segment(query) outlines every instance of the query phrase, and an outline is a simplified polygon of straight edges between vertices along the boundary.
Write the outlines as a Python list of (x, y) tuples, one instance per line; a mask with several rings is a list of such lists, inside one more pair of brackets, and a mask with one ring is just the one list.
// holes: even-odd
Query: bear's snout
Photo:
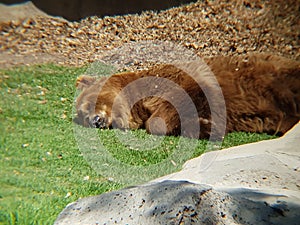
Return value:
[(101, 116), (97, 115), (90, 121), (90, 126), (94, 128), (99, 128), (101, 129), (108, 128), (108, 118), (107, 120), (106, 116), (102, 115)]

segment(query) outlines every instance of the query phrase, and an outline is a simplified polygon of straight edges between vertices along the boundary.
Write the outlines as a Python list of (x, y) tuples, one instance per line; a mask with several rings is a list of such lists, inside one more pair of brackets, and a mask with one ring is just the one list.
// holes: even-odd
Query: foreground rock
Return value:
[(182, 171), (161, 178), (142, 186), (125, 189), (79, 200), (67, 206), (65, 210), (60, 214), (55, 224), (297, 224), (300, 217), (300, 154), (299, 150), (300, 138), (300, 123), (283, 137), (278, 139), (240, 146), (217, 152), (207, 153), (186, 163)]
[[(55, 224), (281, 224), (291, 224), (299, 218), (300, 214), (300, 205), (296, 206), (287, 201), (286, 196), (276, 195), (272, 195), (240, 189), (236, 190), (229, 194), (224, 192), (215, 191), (209, 186), (193, 184), (185, 181), (163, 181), (165, 182), (153, 184), (149, 186), (136, 187), (113, 192), (93, 197), (82, 199), (68, 206), (61, 214)], [(262, 200), (267, 199), (271, 200), (269, 203)], [(248, 195), (252, 195), (250, 199)]]

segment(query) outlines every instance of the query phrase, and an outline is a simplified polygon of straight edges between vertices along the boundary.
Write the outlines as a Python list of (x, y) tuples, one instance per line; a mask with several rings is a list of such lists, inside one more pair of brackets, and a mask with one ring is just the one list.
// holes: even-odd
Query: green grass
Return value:
[[(80, 198), (122, 188), (124, 184), (113, 182), (99, 175), (88, 163), (79, 149), (73, 132), (72, 111), (75, 93), (74, 84), (77, 76), (85, 72), (86, 68), (72, 68), (53, 65), (40, 65), (42, 66), (23, 67), (6, 70), (0, 70), (0, 151), (0, 224), (52, 224), (59, 213), (67, 204)], [(109, 130), (98, 132), (98, 136), (102, 140), (105, 147), (113, 157), (130, 166), (140, 166), (144, 167), (159, 163), (170, 156), (178, 144), (180, 138), (170, 137), (164, 137), (160, 145), (149, 151), (137, 151), (119, 140), (117, 136), (118, 132)], [(235, 133), (227, 136), (223, 143), (223, 147), (227, 147), (272, 138), (272, 136), (255, 134)], [(143, 130), (129, 132), (141, 140), (155, 141), (157, 137), (148, 135)], [(196, 142), (197, 147), (192, 153), (191, 157), (196, 157), (204, 152), (207, 141), (200, 140)], [(140, 141), (134, 148), (147, 148), (146, 142)], [(184, 144), (188, 145), (189, 141), (185, 140)]]

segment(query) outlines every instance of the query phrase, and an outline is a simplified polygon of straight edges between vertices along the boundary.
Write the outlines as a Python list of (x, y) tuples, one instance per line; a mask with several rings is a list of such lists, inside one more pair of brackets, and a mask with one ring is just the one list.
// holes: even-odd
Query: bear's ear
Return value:
[(86, 75), (82, 75), (77, 78), (76, 83), (75, 85), (77, 89), (82, 91), (83, 90), (90, 86), (91, 85), (96, 81), (96, 77)]

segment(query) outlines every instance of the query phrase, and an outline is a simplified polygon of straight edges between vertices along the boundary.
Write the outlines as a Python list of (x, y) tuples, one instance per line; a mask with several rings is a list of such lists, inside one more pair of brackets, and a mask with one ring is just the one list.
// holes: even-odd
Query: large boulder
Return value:
[(93, 197), (84, 198), (67, 206), (65, 210), (61, 213), (55, 224), (71, 224), (69, 225), (81, 224), (185, 224), (289, 224), (296, 223), (297, 219), (300, 215), (299, 205), (295, 206), (288, 201), (285, 195), (274, 195), (241, 189), (233, 191), (229, 194), (225, 192), (215, 191), (210, 187), (205, 185), (195, 184), (183, 181), (164, 181), (150, 185), (135, 187), (112, 192)]
[(133, 187), (82, 199), (68, 205), (61, 213), (55, 223), (56, 225), (75, 224), (299, 224), (300, 212), (300, 152), (299, 148), (300, 140), (300, 123), (282, 138), (235, 147), (220, 151), (207, 153), (186, 163), (180, 172), (168, 175), (138, 187)]

